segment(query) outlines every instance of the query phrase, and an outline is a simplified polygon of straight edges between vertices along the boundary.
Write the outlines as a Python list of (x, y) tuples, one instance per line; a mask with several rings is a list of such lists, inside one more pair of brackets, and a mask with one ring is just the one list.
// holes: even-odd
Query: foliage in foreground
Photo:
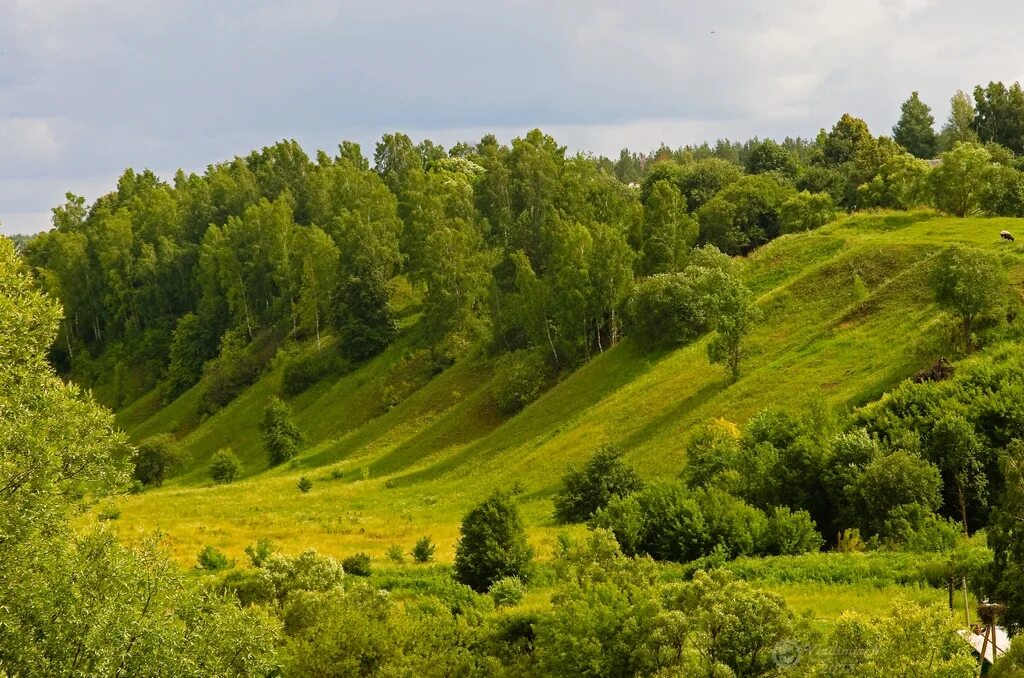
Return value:
[(127, 482), (127, 442), (114, 428), (112, 416), (75, 387), (59, 381), (45, 359), (56, 332), (60, 309), (36, 291), (6, 238), (0, 241), (0, 530), (0, 590), (5, 591), (0, 611), (0, 671), (21, 676), (85, 675), (190, 676), (266, 674), (273, 666), (278, 622), (261, 609), (240, 609), (237, 603), (212, 594), (167, 561), (152, 541), (137, 547), (122, 547), (109, 529), (93, 528), (76, 535), (68, 521), (86, 507), (79, 498), (87, 487), (95, 494), (115, 492)]

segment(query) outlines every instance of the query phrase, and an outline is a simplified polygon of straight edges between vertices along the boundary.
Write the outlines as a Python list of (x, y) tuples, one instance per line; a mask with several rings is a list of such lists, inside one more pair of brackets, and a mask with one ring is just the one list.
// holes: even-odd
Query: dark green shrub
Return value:
[(291, 408), (279, 398), (271, 397), (265, 409), (261, 425), (264, 443), (268, 453), (271, 465), (276, 465), (293, 458), (297, 455), (304, 441), (304, 436), (293, 421)]
[(169, 434), (161, 434), (150, 437), (139, 444), (135, 461), (134, 478), (145, 485), (160, 486), (168, 475), (182, 465), (185, 460), (185, 456), (181, 449), (176, 445), (174, 437)]
[(209, 571), (218, 571), (227, 568), (232, 564), (224, 553), (211, 545), (206, 545), (200, 552), (197, 557), (197, 569)]
[(241, 464), (230, 448), (225, 448), (217, 451), (212, 457), (209, 471), (211, 479), (218, 484), (225, 484), (230, 483), (236, 480), (242, 469)]
[(282, 377), (281, 388), (283, 395), (288, 396), (296, 395), (304, 391), (330, 373), (337, 371), (338, 367), (338, 360), (332, 357), (328, 357), (327, 353), (316, 352), (293, 356), (286, 360), (282, 369)]
[(516, 576), (509, 576), (501, 579), (495, 582), (490, 588), (488, 592), (492, 598), (496, 607), (514, 606), (520, 603), (524, 598), (526, 593), (526, 589), (520, 578)]
[(801, 511), (792, 514), (788, 509), (778, 509), (770, 520), (762, 511), (715, 487), (690, 490), (680, 481), (649, 486), (639, 493), (613, 500), (595, 515), (592, 525), (610, 529), (626, 555), (649, 555), (658, 560), (688, 562), (718, 554), (729, 559), (747, 555), (765, 555), (769, 553), (796, 553), (820, 548), (821, 540), (808, 513)]
[(428, 536), (424, 536), (418, 539), (410, 553), (416, 563), (426, 563), (432, 561), (435, 553), (436, 547)]
[(240, 332), (229, 332), (222, 337), (219, 357), (205, 364), (203, 371), (203, 387), (199, 407), (202, 414), (212, 413), (231, 402), (237, 395), (257, 380), (265, 364), (265, 356), (252, 345), (247, 345), (244, 335)]
[(307, 476), (303, 476), (298, 479), (297, 485), (298, 489), (304, 494), (309, 492), (313, 486), (313, 482)]
[(371, 557), (365, 553), (361, 552), (345, 558), (342, 562), (343, 571), (347, 574), (363, 577), (369, 577), (371, 574)]
[(562, 478), (562, 488), (554, 499), (556, 518), (563, 522), (586, 522), (598, 510), (605, 507), (612, 499), (625, 496), (642, 488), (643, 484), (636, 472), (621, 461), (622, 450), (612, 445), (605, 445), (598, 449), (581, 471), (571, 467)]
[(496, 492), (466, 514), (460, 529), (461, 536), (456, 548), (455, 567), (456, 579), (477, 591), (484, 592), (496, 581), (504, 577), (517, 576), (526, 580), (533, 553), (527, 542), (525, 530), (516, 506), (508, 494)]
[(664, 273), (640, 279), (627, 303), (625, 311), (625, 332), (645, 349), (680, 346), (693, 340), (708, 329), (707, 306), (696, 288), (694, 276), (687, 273)]
[(869, 535), (880, 535), (882, 539), (899, 538), (896, 534), (917, 527), (924, 518), (938, 509), (941, 503), (940, 490), (942, 483), (939, 471), (935, 466), (914, 453), (903, 450), (898, 450), (887, 455), (877, 457), (869, 462), (847, 490), (847, 498), (851, 505), (851, 515), (863, 532)]
[(505, 413), (515, 413), (538, 398), (544, 390), (551, 378), (550, 371), (544, 358), (537, 350), (525, 349), (505, 354), (498, 358), (495, 363), (492, 387), (494, 396), (500, 410)]
[(766, 538), (766, 548), (768, 553), (772, 555), (794, 555), (819, 550), (823, 544), (823, 540), (808, 512), (801, 510), (795, 512), (786, 507), (775, 507), (769, 517)]
[(199, 381), (206, 361), (214, 357), (216, 348), (216, 337), (211, 335), (209, 327), (196, 314), (189, 312), (180, 318), (175, 327), (169, 353), (169, 362), (166, 374), (166, 400), (171, 401)]

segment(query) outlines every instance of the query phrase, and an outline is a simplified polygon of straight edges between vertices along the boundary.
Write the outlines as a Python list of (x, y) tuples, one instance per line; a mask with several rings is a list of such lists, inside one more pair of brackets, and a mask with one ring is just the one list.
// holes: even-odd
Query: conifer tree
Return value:
[(935, 157), (938, 147), (938, 137), (934, 129), (934, 119), (929, 106), (922, 102), (916, 90), (901, 106), (902, 113), (900, 119), (893, 128), (893, 139), (917, 158), (929, 159)]

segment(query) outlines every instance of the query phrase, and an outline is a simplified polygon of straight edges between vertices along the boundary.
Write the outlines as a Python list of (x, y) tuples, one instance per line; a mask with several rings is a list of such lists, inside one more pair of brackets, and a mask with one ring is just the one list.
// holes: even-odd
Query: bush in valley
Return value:
[(405, 555), (402, 547), (396, 544), (393, 544), (388, 547), (386, 554), (387, 558), (392, 562), (396, 564), (400, 564), (404, 563)]
[(897, 449), (890, 454), (877, 457), (865, 466), (847, 492), (848, 509), (850, 518), (863, 533), (880, 536), (883, 540), (896, 537), (894, 525), (916, 526), (940, 507), (942, 479), (936, 467), (912, 452)]
[(213, 481), (218, 484), (228, 484), (236, 480), (242, 470), (241, 464), (230, 448), (224, 448), (219, 450), (212, 456), (209, 471), (210, 476)]
[(322, 352), (309, 352), (301, 354), (290, 356), (285, 360), (282, 368), (281, 385), (282, 394), (288, 398), (304, 391), (327, 375), (339, 371), (338, 365), (339, 359)]
[(367, 553), (360, 552), (344, 558), (342, 562), (342, 566), (345, 573), (355, 576), (368, 577), (371, 575), (371, 558)]
[(700, 487), (711, 483), (730, 484), (724, 477), (727, 472), (735, 471), (741, 452), (741, 434), (739, 428), (733, 423), (723, 419), (717, 419), (703, 425), (692, 435), (686, 450), (686, 462), (681, 477), (692, 487)]
[(457, 544), (454, 567), (456, 579), (477, 591), (484, 592), (496, 581), (504, 577), (517, 576), (524, 581), (528, 579), (529, 567), (534, 553), (527, 543), (525, 529), (512, 497), (506, 493), (495, 492), (467, 513), (462, 522), (460, 530), (461, 535)]
[(225, 574), (220, 580), (218, 587), (221, 591), (235, 595), (243, 605), (274, 603), (279, 606), (284, 605), (292, 594), (304, 592), (324, 592), (340, 587), (344, 578), (343, 565), (329, 556), (321, 555), (311, 548), (294, 557), (290, 557), (276, 552), (272, 542), (260, 540), (257, 544), (246, 548), (254, 567), (243, 569), (234, 569)]
[(414, 545), (410, 553), (416, 563), (427, 563), (433, 560), (436, 547), (429, 536), (421, 536)]
[(500, 410), (505, 413), (517, 412), (538, 398), (547, 386), (551, 378), (550, 370), (543, 356), (538, 350), (526, 349), (504, 354), (495, 361), (494, 376), (492, 384), (493, 394)]
[(556, 518), (562, 522), (586, 522), (598, 510), (605, 507), (612, 499), (624, 497), (641, 489), (644, 484), (636, 472), (621, 460), (624, 451), (612, 445), (604, 445), (588, 461), (582, 470), (570, 467), (562, 479), (562, 488), (554, 499)]
[(214, 572), (228, 568), (232, 563), (224, 553), (211, 545), (206, 545), (200, 552), (197, 557), (197, 569)]
[(261, 426), (264, 443), (268, 453), (271, 466), (277, 465), (296, 456), (304, 443), (304, 436), (293, 420), (291, 408), (281, 399), (275, 396), (270, 398), (264, 410)]
[(611, 501), (608, 506), (597, 513), (592, 522), (595, 526), (610, 529), (626, 555), (648, 555), (658, 560), (686, 562), (709, 556), (719, 550), (728, 558), (756, 555), (800, 553), (819, 549), (823, 542), (807, 512), (794, 513), (786, 509), (775, 509), (769, 517), (762, 511), (719, 489), (709, 487), (692, 490), (680, 482), (651, 485), (638, 493)]
[(659, 572), (649, 558), (626, 558), (612, 537), (605, 530), (595, 530), (580, 544), (564, 539), (556, 553), (557, 587), (552, 597), (551, 610), (533, 622), (536, 667), (523, 673), (558, 676), (577, 676), (584, 666), (594, 675), (611, 676), (686, 675), (764, 675), (777, 669), (772, 649), (783, 645), (801, 647), (813, 638), (808, 622), (798, 618), (779, 596), (758, 589), (725, 571), (695, 572), (688, 583), (661, 584)]
[(524, 598), (526, 593), (526, 589), (521, 579), (516, 576), (511, 576), (500, 579), (490, 586), (488, 593), (494, 601), (495, 607), (508, 607), (518, 605)]
[[(968, 678), (977, 675), (978, 666), (969, 646), (959, 634), (958, 626), (944, 604), (938, 603), (927, 606), (904, 600), (898, 600), (886, 616), (871, 617), (851, 611), (844, 612), (836, 622), (835, 629), (828, 639), (825, 653), (831, 675), (865, 676), (884, 675), (895, 662), (909, 675), (930, 675)], [(907, 642), (907, 638), (913, 638), (915, 642)]]
[(471, 649), (479, 622), (469, 626), (439, 601), (429, 598), (417, 605), (401, 605), (386, 592), (365, 584), (356, 584), (343, 590), (335, 589), (321, 593), (299, 593), (286, 605), (283, 616), (285, 629), (288, 635), (284, 654), (286, 675), (405, 675), (422, 676), (443, 675), (500, 674), (502, 667), (486, 656)]
[(168, 475), (183, 466), (186, 461), (186, 455), (171, 434), (161, 434), (148, 438), (139, 444), (135, 458), (134, 478), (146, 485), (161, 486)]
[(299, 591), (327, 591), (341, 586), (344, 576), (343, 566), (332, 557), (319, 554), (313, 549), (307, 549), (298, 555), (290, 557), (275, 553), (269, 556), (261, 567), (268, 572), (275, 585), (275, 594), (278, 600), (284, 602), (291, 593)]
[(313, 481), (305, 476), (301, 476), (297, 482), (297, 488), (304, 494), (308, 493), (312, 489), (313, 485)]
[(795, 555), (820, 550), (824, 542), (816, 526), (809, 513), (803, 510), (793, 511), (786, 507), (774, 507), (769, 515), (765, 539), (765, 547), (768, 554), (773, 555)]

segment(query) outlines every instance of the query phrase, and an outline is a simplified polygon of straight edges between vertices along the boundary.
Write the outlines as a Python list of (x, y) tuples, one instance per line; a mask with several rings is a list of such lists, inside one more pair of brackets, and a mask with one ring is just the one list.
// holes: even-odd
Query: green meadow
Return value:
[[(707, 362), (705, 339), (671, 352), (644, 355), (628, 339), (563, 377), (541, 397), (513, 417), (501, 416), (491, 393), (492, 366), (485, 355), (468, 357), (436, 376), (409, 338), (418, 322), (415, 302), (402, 310), (404, 334), (383, 353), (353, 371), (328, 377), (288, 401), (308, 445), (292, 463), (270, 469), (258, 425), (267, 398), (280, 392), (280, 361), (232, 403), (206, 419), (197, 418), (198, 386), (162, 407), (156, 393), (149, 393), (120, 411), (118, 421), (136, 441), (161, 432), (172, 432), (189, 455), (186, 469), (158, 488), (123, 498), (118, 528), (127, 539), (159, 531), (171, 554), (183, 564), (191, 564), (202, 547), (209, 544), (242, 561), (244, 547), (260, 538), (272, 538), (288, 553), (311, 547), (336, 557), (363, 551), (383, 565), (389, 545), (408, 550), (419, 536), (428, 535), (438, 544), (437, 560), (451, 563), (462, 516), (470, 506), (498, 486), (516, 491), (533, 545), (542, 561), (549, 557), (561, 527), (553, 522), (551, 498), (568, 466), (583, 463), (602, 443), (616, 443), (627, 451), (625, 459), (647, 479), (676, 477), (685, 463), (684, 448), (696, 426), (720, 416), (739, 423), (767, 406), (796, 408), (819, 396), (838, 408), (853, 408), (872, 400), (942, 356), (957, 357), (951, 321), (934, 304), (927, 278), (933, 256), (949, 243), (964, 242), (998, 252), (1017, 290), (1024, 275), (1024, 246), (999, 240), (1000, 229), (1024, 232), (1024, 219), (949, 218), (929, 212), (890, 213), (856, 213), (815, 231), (783, 236), (736, 263), (745, 282), (756, 294), (765, 319), (752, 333), (741, 379), (732, 385), (721, 367)], [(905, 587), (894, 581), (883, 586), (780, 581), (772, 586), (796, 607), (829, 618), (845, 608), (881, 608)], [(243, 479), (229, 485), (214, 485), (207, 476), (211, 454), (229, 446), (243, 463)], [(946, 592), (914, 586), (905, 591), (914, 600), (942, 600)], [(296, 489), (303, 475), (314, 482), (308, 494)], [(288, 347), (290, 351), (316, 352), (314, 342)]]

